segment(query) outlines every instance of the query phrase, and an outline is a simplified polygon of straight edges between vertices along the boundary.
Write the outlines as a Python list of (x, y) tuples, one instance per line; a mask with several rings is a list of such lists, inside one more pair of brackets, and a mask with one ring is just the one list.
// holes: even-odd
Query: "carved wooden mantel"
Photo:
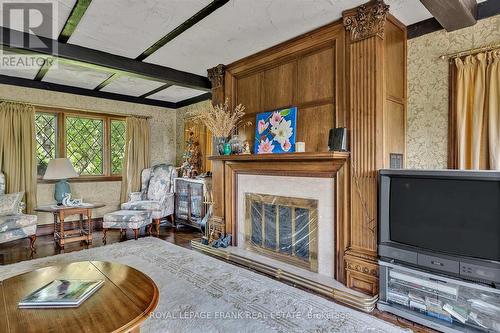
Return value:
[(214, 216), (223, 217), (225, 222), (226, 233), (232, 234), (233, 245), (237, 245), (237, 197), (238, 175), (243, 174), (283, 176), (335, 178), (335, 222), (335, 229), (336, 251), (336, 278), (342, 281), (344, 277), (344, 254), (346, 247), (346, 240), (344, 236), (348, 231), (348, 227), (346, 219), (346, 200), (348, 179), (345, 168), (346, 163), (349, 157), (349, 153), (335, 152), (320, 152), (316, 153), (298, 153), (276, 154), (218, 156), (208, 157), (212, 161), (213, 179), (214, 211)]

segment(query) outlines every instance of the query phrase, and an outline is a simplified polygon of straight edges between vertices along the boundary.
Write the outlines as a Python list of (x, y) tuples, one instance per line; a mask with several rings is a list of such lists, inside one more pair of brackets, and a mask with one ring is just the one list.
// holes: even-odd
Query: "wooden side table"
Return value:
[[(0, 282), (0, 295), (5, 295), (0, 303), (0, 332), (7, 333), (49, 332), (53, 333), (76, 332), (88, 332), (97, 333), (120, 332), (135, 333), (140, 332), (140, 327), (143, 322), (148, 319), (150, 313), (155, 309), (159, 299), (159, 290), (153, 280), (145, 274), (129, 266), (117, 263), (94, 261), (82, 261), (46, 267), (12, 277)], [(22, 298), (55, 279), (74, 279), (105, 280), (104, 285), (77, 308), (20, 309), (17, 304)]]
[[(54, 221), (54, 242), (62, 249), (64, 249), (65, 244), (75, 242), (86, 241), (89, 246), (92, 242), (93, 227), (92, 218), (92, 209), (99, 208), (106, 206), (103, 204), (95, 203), (87, 206), (71, 207), (53, 205), (37, 207), (34, 211), (52, 213)], [(75, 222), (75, 221), (65, 221), (65, 218), (74, 215), (79, 215), (76, 228), (69, 230), (65, 230), (64, 223)]]

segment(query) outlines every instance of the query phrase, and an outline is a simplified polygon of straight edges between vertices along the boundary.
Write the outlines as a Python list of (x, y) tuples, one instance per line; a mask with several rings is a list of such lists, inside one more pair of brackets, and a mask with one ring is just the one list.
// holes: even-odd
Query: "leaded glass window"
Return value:
[(44, 113), (39, 113), (37, 112), (35, 117), (36, 137), (36, 146), (37, 168), (37, 172), (38, 176), (43, 176), (47, 167), (49, 160), (56, 158), (56, 134), (57, 118), (56, 114)]
[(103, 119), (96, 119), (70, 116), (66, 118), (65, 128), (66, 130), (66, 156), (71, 162), (77, 172), (82, 175), (103, 175), (104, 171), (104, 123)]
[(110, 129), (110, 139), (111, 161), (111, 174), (121, 174), (122, 170), (123, 159), (125, 154), (126, 122), (122, 120), (111, 120)]

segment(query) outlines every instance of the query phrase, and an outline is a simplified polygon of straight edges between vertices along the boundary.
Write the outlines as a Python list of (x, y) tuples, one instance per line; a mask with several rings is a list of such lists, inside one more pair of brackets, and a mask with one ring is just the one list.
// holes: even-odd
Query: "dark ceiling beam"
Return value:
[(177, 107), (176, 103), (142, 98), (131, 96), (118, 94), (75, 87), (41, 81), (37, 81), (4, 75), (0, 75), (0, 84), (4, 84), (46, 90), (87, 96), (121, 101), (133, 103), (152, 105), (162, 107), (175, 109)]
[[(171, 68), (143, 62), (128, 58), (76, 45), (63, 43), (48, 38), (37, 36), (3, 27), (0, 36), (0, 43), (4, 46), (11, 49), (15, 52), (36, 53), (58, 57), (57, 61), (61, 61), (99, 70), (110, 71), (114, 73), (142, 78), (161, 82), (176, 85), (207, 91), (211, 90), (211, 85), (208, 79), (202, 76), (177, 70)], [(53, 48), (42, 48), (32, 47), (32, 45), (40, 45), (40, 41), (46, 45), (53, 45)]]
[[(435, 18), (431, 18), (426, 20), (412, 24), (407, 27), (407, 33), (408, 39), (414, 38), (430, 33), (444, 29)], [(489, 0), (478, 4), (477, 9), (477, 20), (481, 20), (500, 14), (500, 1), (496, 0)]]
[(62, 43), (67, 43), (67, 42), (75, 30), (80, 21), (90, 4), (92, 0), (77, 0), (58, 38), (58, 41)]
[(210, 93), (207, 93), (187, 99), (176, 103), (176, 108), (184, 107), (189, 105), (197, 103), (202, 101), (209, 100), (212, 98), (212, 94)]
[(464, 28), (476, 24), (477, 4), (477, 0), (419, 0), (444, 28), (449, 32)]
[(50, 68), (53, 62), (53, 58), (46, 58), (43, 63), (36, 75), (34, 79), (36, 81), (41, 81), (46, 74)]
[(111, 75), (97, 86), (97, 87), (94, 88), (94, 91), (98, 91), (102, 89), (113, 81), (121, 75), (119, 75), (115, 73)]
[(169, 84), (165, 84), (144, 94), (139, 97), (144, 98), (145, 98), (156, 93), (165, 89), (171, 86), (173, 86)]
[(138, 56), (137, 55), (136, 60), (141, 61), (145, 59), (153, 53), (184, 32), (219, 8), (226, 4), (230, 0), (215, 0), (206, 6), (194, 15), (188, 19), (155, 43)]

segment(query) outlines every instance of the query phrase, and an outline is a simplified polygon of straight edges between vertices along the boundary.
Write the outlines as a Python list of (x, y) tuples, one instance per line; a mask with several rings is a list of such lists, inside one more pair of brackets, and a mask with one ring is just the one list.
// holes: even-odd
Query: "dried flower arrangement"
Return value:
[(245, 107), (241, 104), (240, 104), (230, 111), (228, 103), (228, 99), (226, 99), (224, 103), (214, 106), (211, 104), (206, 108), (201, 108), (188, 112), (187, 116), (196, 122), (200, 122), (205, 125), (210, 132), (216, 137), (221, 137), (228, 138), (233, 132), (236, 129), (253, 124), (249, 121), (247, 122), (243, 121)]

